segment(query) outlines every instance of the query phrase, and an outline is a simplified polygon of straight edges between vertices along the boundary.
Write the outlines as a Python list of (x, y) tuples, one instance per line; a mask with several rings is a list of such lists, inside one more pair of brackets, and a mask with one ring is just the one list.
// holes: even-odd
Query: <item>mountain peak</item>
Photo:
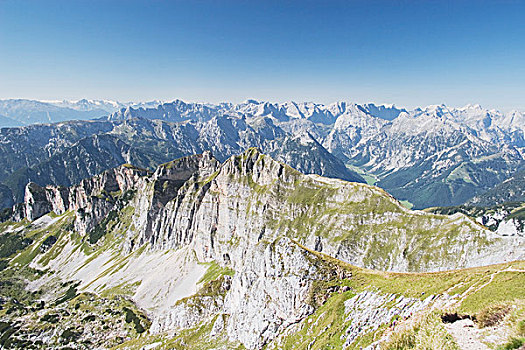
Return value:
[(154, 179), (182, 181), (183, 182), (187, 181), (190, 177), (195, 176), (198, 178), (205, 178), (209, 176), (219, 168), (220, 164), (212, 155), (211, 151), (206, 151), (201, 154), (188, 156), (176, 159), (161, 165), (157, 168), (153, 176)]
[(289, 182), (289, 176), (292, 175), (299, 176), (301, 173), (291, 167), (272, 158), (264, 154), (257, 147), (251, 147), (241, 154), (228, 159), (221, 168), (221, 172), (225, 171), (225, 174), (232, 175), (239, 179), (247, 179), (251, 182), (260, 186), (264, 186), (275, 181), (279, 181), (285, 183)]
[(468, 104), (464, 106), (458, 109), (466, 110), (471, 109), (479, 110), (483, 110), (482, 106), (479, 104)]

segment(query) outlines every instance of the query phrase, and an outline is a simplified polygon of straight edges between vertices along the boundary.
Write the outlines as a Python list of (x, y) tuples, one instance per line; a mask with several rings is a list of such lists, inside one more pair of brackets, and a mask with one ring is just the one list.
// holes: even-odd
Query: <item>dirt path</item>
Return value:
[(480, 341), (481, 335), (480, 331), (474, 324), (472, 320), (468, 319), (463, 319), (465, 320), (460, 320), (453, 323), (446, 324), (445, 326), (447, 330), (454, 338), (456, 342), (462, 350), (489, 350), (491, 349)]

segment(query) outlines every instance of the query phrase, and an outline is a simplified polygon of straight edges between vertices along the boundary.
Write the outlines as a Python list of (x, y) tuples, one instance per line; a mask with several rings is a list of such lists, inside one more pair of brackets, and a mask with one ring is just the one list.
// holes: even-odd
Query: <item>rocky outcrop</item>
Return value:
[(140, 185), (135, 203), (136, 213), (133, 219), (135, 229), (134, 234), (140, 245), (150, 241), (152, 249), (176, 249), (192, 243), (199, 260), (213, 259), (222, 261), (224, 251), (233, 250), (230, 256), (232, 263), (242, 262), (243, 247), (253, 246), (262, 240), (270, 242), (282, 236), (289, 237), (304, 245), (356, 265), (372, 268), (402, 271), (430, 271), (481, 265), (523, 258), (523, 238), (504, 238), (485, 229), (463, 215), (448, 216), (428, 214), (406, 210), (396, 200), (376, 187), (304, 175), (281, 163), (274, 161), (253, 148), (239, 156), (231, 158), (218, 168), (216, 163), (205, 161), (199, 163), (202, 168), (179, 187), (168, 184), (161, 178)]
[(447, 295), (430, 295), (423, 300), (415, 298), (408, 298), (401, 295), (391, 294), (383, 294), (371, 291), (365, 291), (345, 301), (345, 311), (346, 321), (350, 321), (350, 326), (346, 329), (344, 334), (345, 342), (343, 348), (350, 346), (357, 338), (375, 330), (382, 326), (391, 322), (396, 317), (402, 319), (406, 319), (416, 313), (431, 307), (436, 308), (436, 307), (445, 308), (457, 301)]
[(498, 234), (510, 236), (518, 235), (521, 236), (525, 236), (525, 218), (520, 218), (514, 217), (516, 218), (509, 218), (500, 223), (497, 230)]
[(155, 248), (174, 248), (190, 242), (191, 238), (184, 234), (191, 223), (186, 216), (179, 215), (178, 208), (182, 205), (186, 207), (194, 205), (198, 205), (198, 201), (183, 203), (184, 193), (188, 192), (192, 193), (197, 188), (193, 185), (210, 177), (216, 172), (219, 167), (220, 163), (212, 157), (210, 152), (206, 152), (201, 155), (186, 157), (161, 165), (151, 177), (150, 181), (144, 181), (136, 184), (139, 194), (135, 203), (135, 209), (134, 224), (137, 228), (139, 246), (150, 241)]
[[(81, 283), (79, 287), (95, 292), (134, 286), (133, 299), (150, 314), (152, 333), (177, 332), (213, 321), (213, 332), (252, 349), (261, 348), (303, 321), (334, 293), (352, 293), (340, 283), (352, 277), (352, 269), (341, 260), (358, 266), (400, 271), (433, 271), (488, 264), (524, 257), (524, 237), (503, 237), (488, 230), (462, 214), (449, 216), (407, 210), (383, 190), (367, 185), (303, 174), (253, 148), (220, 164), (208, 153), (179, 159), (162, 165), (153, 173), (128, 166), (119, 167), (69, 188), (28, 186), (28, 195), (21, 212), (30, 220), (49, 212), (74, 214), (75, 230), (83, 234), (106, 229), (98, 223), (112, 221), (106, 240), (115, 240), (98, 246), (105, 250), (89, 256), (71, 242), (57, 242), (65, 251), (45, 266)], [(386, 323), (396, 315), (402, 316), (434, 304), (437, 297), (423, 300), (366, 292), (345, 303), (347, 316), (344, 337), (348, 343)], [(202, 263), (215, 264), (208, 274)], [(40, 268), (40, 258), (31, 267)]]
[(260, 244), (245, 253), (243, 267), (238, 264), (237, 271), (232, 281), (231, 291), (226, 296), (224, 309), (226, 313), (230, 315), (227, 326), (227, 331), (230, 337), (239, 340), (248, 348), (259, 348), (282, 333), (290, 325), (298, 322), (315, 310), (311, 298), (312, 283), (318, 280), (328, 280), (331, 276), (326, 270), (312, 262), (317, 260), (312, 254), (302, 249), (287, 238), (283, 238), (269, 244)]
[[(155, 333), (176, 329), (190, 328), (215, 315), (227, 315), (227, 321), (222, 325), (231, 340), (239, 341), (250, 349), (258, 349), (275, 338), (291, 325), (299, 322), (314, 311), (316, 292), (325, 293), (325, 290), (315, 291), (314, 284), (320, 281), (328, 281), (338, 278), (348, 278), (352, 275), (346, 271), (336, 274), (337, 265), (331, 265), (313, 253), (301, 247), (288, 238), (281, 238), (271, 243), (262, 241), (253, 246), (242, 248), (243, 258), (242, 262), (232, 255), (231, 261), (236, 263), (234, 277), (224, 276), (192, 297), (180, 300), (173, 307), (154, 319), (151, 331)], [(231, 249), (227, 254), (234, 253)]]
[(32, 221), (50, 212), (60, 215), (70, 210), (76, 212), (75, 228), (83, 234), (91, 229), (111, 211), (115, 204), (115, 198), (133, 189), (142, 177), (149, 174), (148, 171), (128, 165), (124, 165), (104, 172), (89, 179), (83, 180), (80, 184), (68, 188), (53, 186), (42, 187), (31, 182), (26, 186), (23, 204), (14, 206), (14, 218), (16, 222), (24, 218)]

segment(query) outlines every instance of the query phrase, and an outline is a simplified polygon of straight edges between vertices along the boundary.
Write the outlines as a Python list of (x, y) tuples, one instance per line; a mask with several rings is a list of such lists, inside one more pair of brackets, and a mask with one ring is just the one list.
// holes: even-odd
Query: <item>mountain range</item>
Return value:
[[(158, 101), (142, 104), (82, 100), (75, 102), (48, 102), (46, 106), (103, 116), (95, 121), (71, 122), (29, 126), (18, 129), (1, 129), (0, 157), (6, 165), (0, 176), (0, 202), (4, 208), (22, 199), (24, 185), (31, 181), (41, 184), (70, 185), (106, 169), (126, 162), (150, 169), (175, 158), (210, 150), (221, 161), (250, 147), (256, 147), (303, 172), (375, 184), (415, 208), (460, 205), (488, 191), (523, 170), (525, 165), (525, 115), (521, 112), (504, 113), (484, 109), (477, 105), (454, 108), (438, 105), (408, 110), (389, 105), (359, 104), (340, 102), (328, 105), (312, 103), (272, 103), (249, 100), (239, 104), (224, 103), (218, 104), (188, 103), (178, 100), (157, 105)], [(25, 105), (33, 106), (43, 102), (19, 100), (6, 100), (1, 103), (0, 115), (10, 110), (24, 111)], [(76, 119), (82, 116), (65, 112), (56, 118)], [(63, 164), (60, 170), (50, 164)], [(84, 155), (89, 162), (78, 162)], [(506, 200), (517, 200), (512, 196)]]
[(102, 117), (121, 109), (130, 106), (137, 107), (156, 107), (162, 101), (154, 101), (143, 103), (138, 103), (130, 102), (124, 103), (115, 101), (103, 100), (91, 100), (83, 99), (75, 101), (68, 101), (66, 100), (56, 101), (17, 99), (10, 99), (8, 100), (0, 100), (0, 127), (11, 127), (28, 125), (40, 123), (52, 123), (73, 120), (84, 120)]
[(5, 348), (27, 348), (204, 349), (399, 349), (400, 344), (413, 344), (403, 348), (460, 349), (445, 324), (463, 318), (476, 319), (480, 326), (495, 301), (509, 306), (490, 327), (492, 337), (485, 340), (496, 347), (520, 332), (519, 324), (525, 315), (524, 290), (525, 263), (517, 261), (525, 258), (525, 238), (520, 235), (506, 236), (491, 231), (463, 214), (445, 215), (409, 210), (380, 188), (361, 183), (301, 173), (252, 147), (219, 163), (209, 152), (181, 158), (161, 165), (152, 171), (127, 164), (112, 168), (70, 187), (26, 185), (22, 202), (14, 206), (0, 224), (0, 345)]

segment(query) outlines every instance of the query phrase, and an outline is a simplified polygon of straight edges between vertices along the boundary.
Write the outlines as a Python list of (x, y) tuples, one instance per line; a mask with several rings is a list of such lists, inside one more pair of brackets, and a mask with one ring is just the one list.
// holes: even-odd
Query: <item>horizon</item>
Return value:
[[(359, 105), (364, 105), (371, 104), (380, 107), (386, 107), (395, 108), (399, 110), (413, 111), (419, 109), (423, 110), (432, 107), (439, 106), (443, 106), (448, 109), (457, 110), (472, 107), (478, 107), (484, 110), (505, 113), (516, 112), (525, 113), (525, 109), (513, 109), (491, 108), (485, 106), (479, 103), (468, 103), (464, 105), (452, 105), (444, 103), (432, 103), (427, 105), (403, 106), (394, 102), (382, 102), (368, 101), (364, 102), (345, 99), (335, 100), (327, 103), (316, 101), (284, 100), (277, 101), (248, 98), (242, 101), (235, 101), (221, 100), (218, 102), (212, 102), (201, 100), (190, 100), (179, 98), (171, 98), (163, 100), (159, 99), (125, 100), (112, 99), (94, 98), (66, 99), (57, 99), (13, 98), (0, 98), (0, 101), (13, 101), (18, 100), (33, 101), (50, 104), (57, 104), (65, 102), (73, 103), (77, 103), (83, 100), (95, 102), (110, 102), (126, 104), (132, 103), (137, 104), (144, 103), (142, 104), (151, 103), (168, 104), (176, 101), (180, 101), (187, 104), (200, 104), (217, 106), (224, 103), (229, 103), (235, 105), (252, 101), (259, 103), (281, 104), (290, 103), (294, 103), (298, 104), (309, 103), (326, 106), (343, 102)], [(136, 109), (141, 107), (131, 107)]]
[(332, 1), (321, 3), (313, 1), (295, 1), (255, 3), (241, 1), (151, 2), (138, 0), (128, 1), (8, 1), (0, 3), (0, 97), (42, 100), (78, 100), (88, 96), (98, 99), (126, 101), (170, 100), (173, 95), (184, 101), (201, 101), (205, 103), (240, 102), (252, 98), (265, 101), (311, 101), (326, 104), (344, 100), (358, 103), (393, 104), (408, 109), (439, 104), (456, 107), (477, 104), (500, 111), (525, 110), (525, 77), (522, 14), (525, 10), (525, 1), (425, 1), (416, 3), (408, 1)]

